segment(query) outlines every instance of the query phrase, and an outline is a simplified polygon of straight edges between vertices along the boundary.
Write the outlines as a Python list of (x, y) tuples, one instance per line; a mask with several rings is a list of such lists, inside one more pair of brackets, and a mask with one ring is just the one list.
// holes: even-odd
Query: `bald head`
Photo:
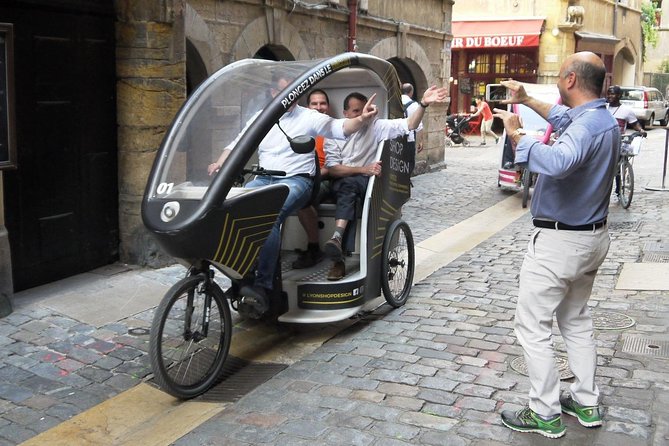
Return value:
[(600, 57), (591, 52), (584, 51), (576, 53), (568, 57), (563, 63), (560, 72), (560, 78), (563, 80), (569, 80), (571, 76), (574, 76), (573, 87), (577, 90), (589, 100), (599, 98), (601, 94), (606, 73), (606, 69), (604, 64)]

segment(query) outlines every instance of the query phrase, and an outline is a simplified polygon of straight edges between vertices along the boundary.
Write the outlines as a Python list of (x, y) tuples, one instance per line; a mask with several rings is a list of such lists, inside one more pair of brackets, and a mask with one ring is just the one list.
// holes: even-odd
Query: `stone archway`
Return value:
[(185, 6), (185, 36), (188, 41), (197, 52), (205, 66), (208, 74), (212, 73), (224, 65), (220, 49), (215, 46), (216, 38), (214, 34), (204, 20), (194, 8), (187, 3)]
[(297, 60), (307, 60), (311, 58), (306, 46), (299, 33), (299, 30), (289, 23), (287, 15), (284, 11), (272, 10), (267, 12), (266, 16), (257, 18), (248, 24), (240, 34), (232, 48), (230, 62), (253, 57), (259, 49), (267, 45), (275, 47), (284, 47)]
[[(391, 61), (394, 65), (401, 64), (404, 69), (409, 72), (411, 76), (415, 81), (415, 92), (418, 98), (429, 85), (440, 85), (439, 76), (432, 73), (432, 65), (425, 51), (417, 42), (402, 35), (383, 39), (370, 49), (369, 53), (377, 57)], [(417, 154), (413, 175), (428, 171), (432, 166), (440, 164), (444, 158), (444, 152), (443, 137), (439, 123), (446, 118), (446, 107), (431, 107), (426, 118), (423, 122), (423, 130), (418, 138), (423, 144), (424, 150)]]
[(388, 60), (393, 58), (403, 63), (409, 70), (416, 81), (415, 87), (417, 91), (423, 91), (428, 85), (437, 84), (437, 76), (433, 75), (430, 62), (423, 48), (416, 42), (410, 39), (405, 39), (405, 47), (403, 51), (399, 51), (397, 37), (390, 37), (380, 41), (370, 49), (369, 53), (377, 57)]
[[(615, 84), (624, 85), (637, 85), (636, 66), (636, 60), (638, 60), (638, 54), (637, 56), (630, 45), (626, 45), (621, 47), (614, 57), (613, 66), (613, 76)], [(626, 44), (630, 42), (622, 42)]]

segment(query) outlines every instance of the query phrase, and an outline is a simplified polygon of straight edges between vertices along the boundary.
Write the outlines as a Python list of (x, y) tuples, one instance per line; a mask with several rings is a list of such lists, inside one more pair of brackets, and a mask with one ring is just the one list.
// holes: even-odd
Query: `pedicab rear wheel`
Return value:
[(410, 292), (414, 275), (415, 263), (415, 250), (413, 237), (409, 225), (405, 222), (401, 220), (396, 220), (391, 225), (385, 236), (382, 254), (383, 255), (381, 285), (384, 296), (387, 302), (392, 306), (397, 308), (405, 304)]
[(231, 334), (231, 316), (229, 306), (220, 287), (206, 277), (206, 273), (199, 273), (182, 279), (169, 289), (156, 310), (152, 324), (149, 345), (149, 356), (156, 383), (165, 391), (171, 395), (181, 399), (193, 398), (203, 393), (218, 382), (229, 350)]

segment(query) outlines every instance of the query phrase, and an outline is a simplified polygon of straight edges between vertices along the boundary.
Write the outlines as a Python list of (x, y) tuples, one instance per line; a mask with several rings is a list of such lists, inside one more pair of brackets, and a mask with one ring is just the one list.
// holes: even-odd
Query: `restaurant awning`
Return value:
[(508, 20), (462, 21), (452, 21), (453, 39), (451, 49), (489, 48), (538, 47), (544, 22), (544, 18), (534, 18), (530, 19)]

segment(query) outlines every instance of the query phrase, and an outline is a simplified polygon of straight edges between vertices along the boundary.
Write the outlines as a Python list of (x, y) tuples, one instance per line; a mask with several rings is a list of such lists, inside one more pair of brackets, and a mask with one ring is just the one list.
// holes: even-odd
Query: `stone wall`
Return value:
[(161, 264), (160, 252), (144, 227), (140, 217), (141, 202), (149, 173), (164, 134), (186, 97), (185, 78), (185, 43), (183, 21), (184, 2), (180, 0), (168, 0), (147, 2), (139, 0), (116, 0), (117, 20), (116, 32), (117, 48), (117, 108), (119, 161), (119, 201), (120, 257), (123, 262), (138, 264)]

